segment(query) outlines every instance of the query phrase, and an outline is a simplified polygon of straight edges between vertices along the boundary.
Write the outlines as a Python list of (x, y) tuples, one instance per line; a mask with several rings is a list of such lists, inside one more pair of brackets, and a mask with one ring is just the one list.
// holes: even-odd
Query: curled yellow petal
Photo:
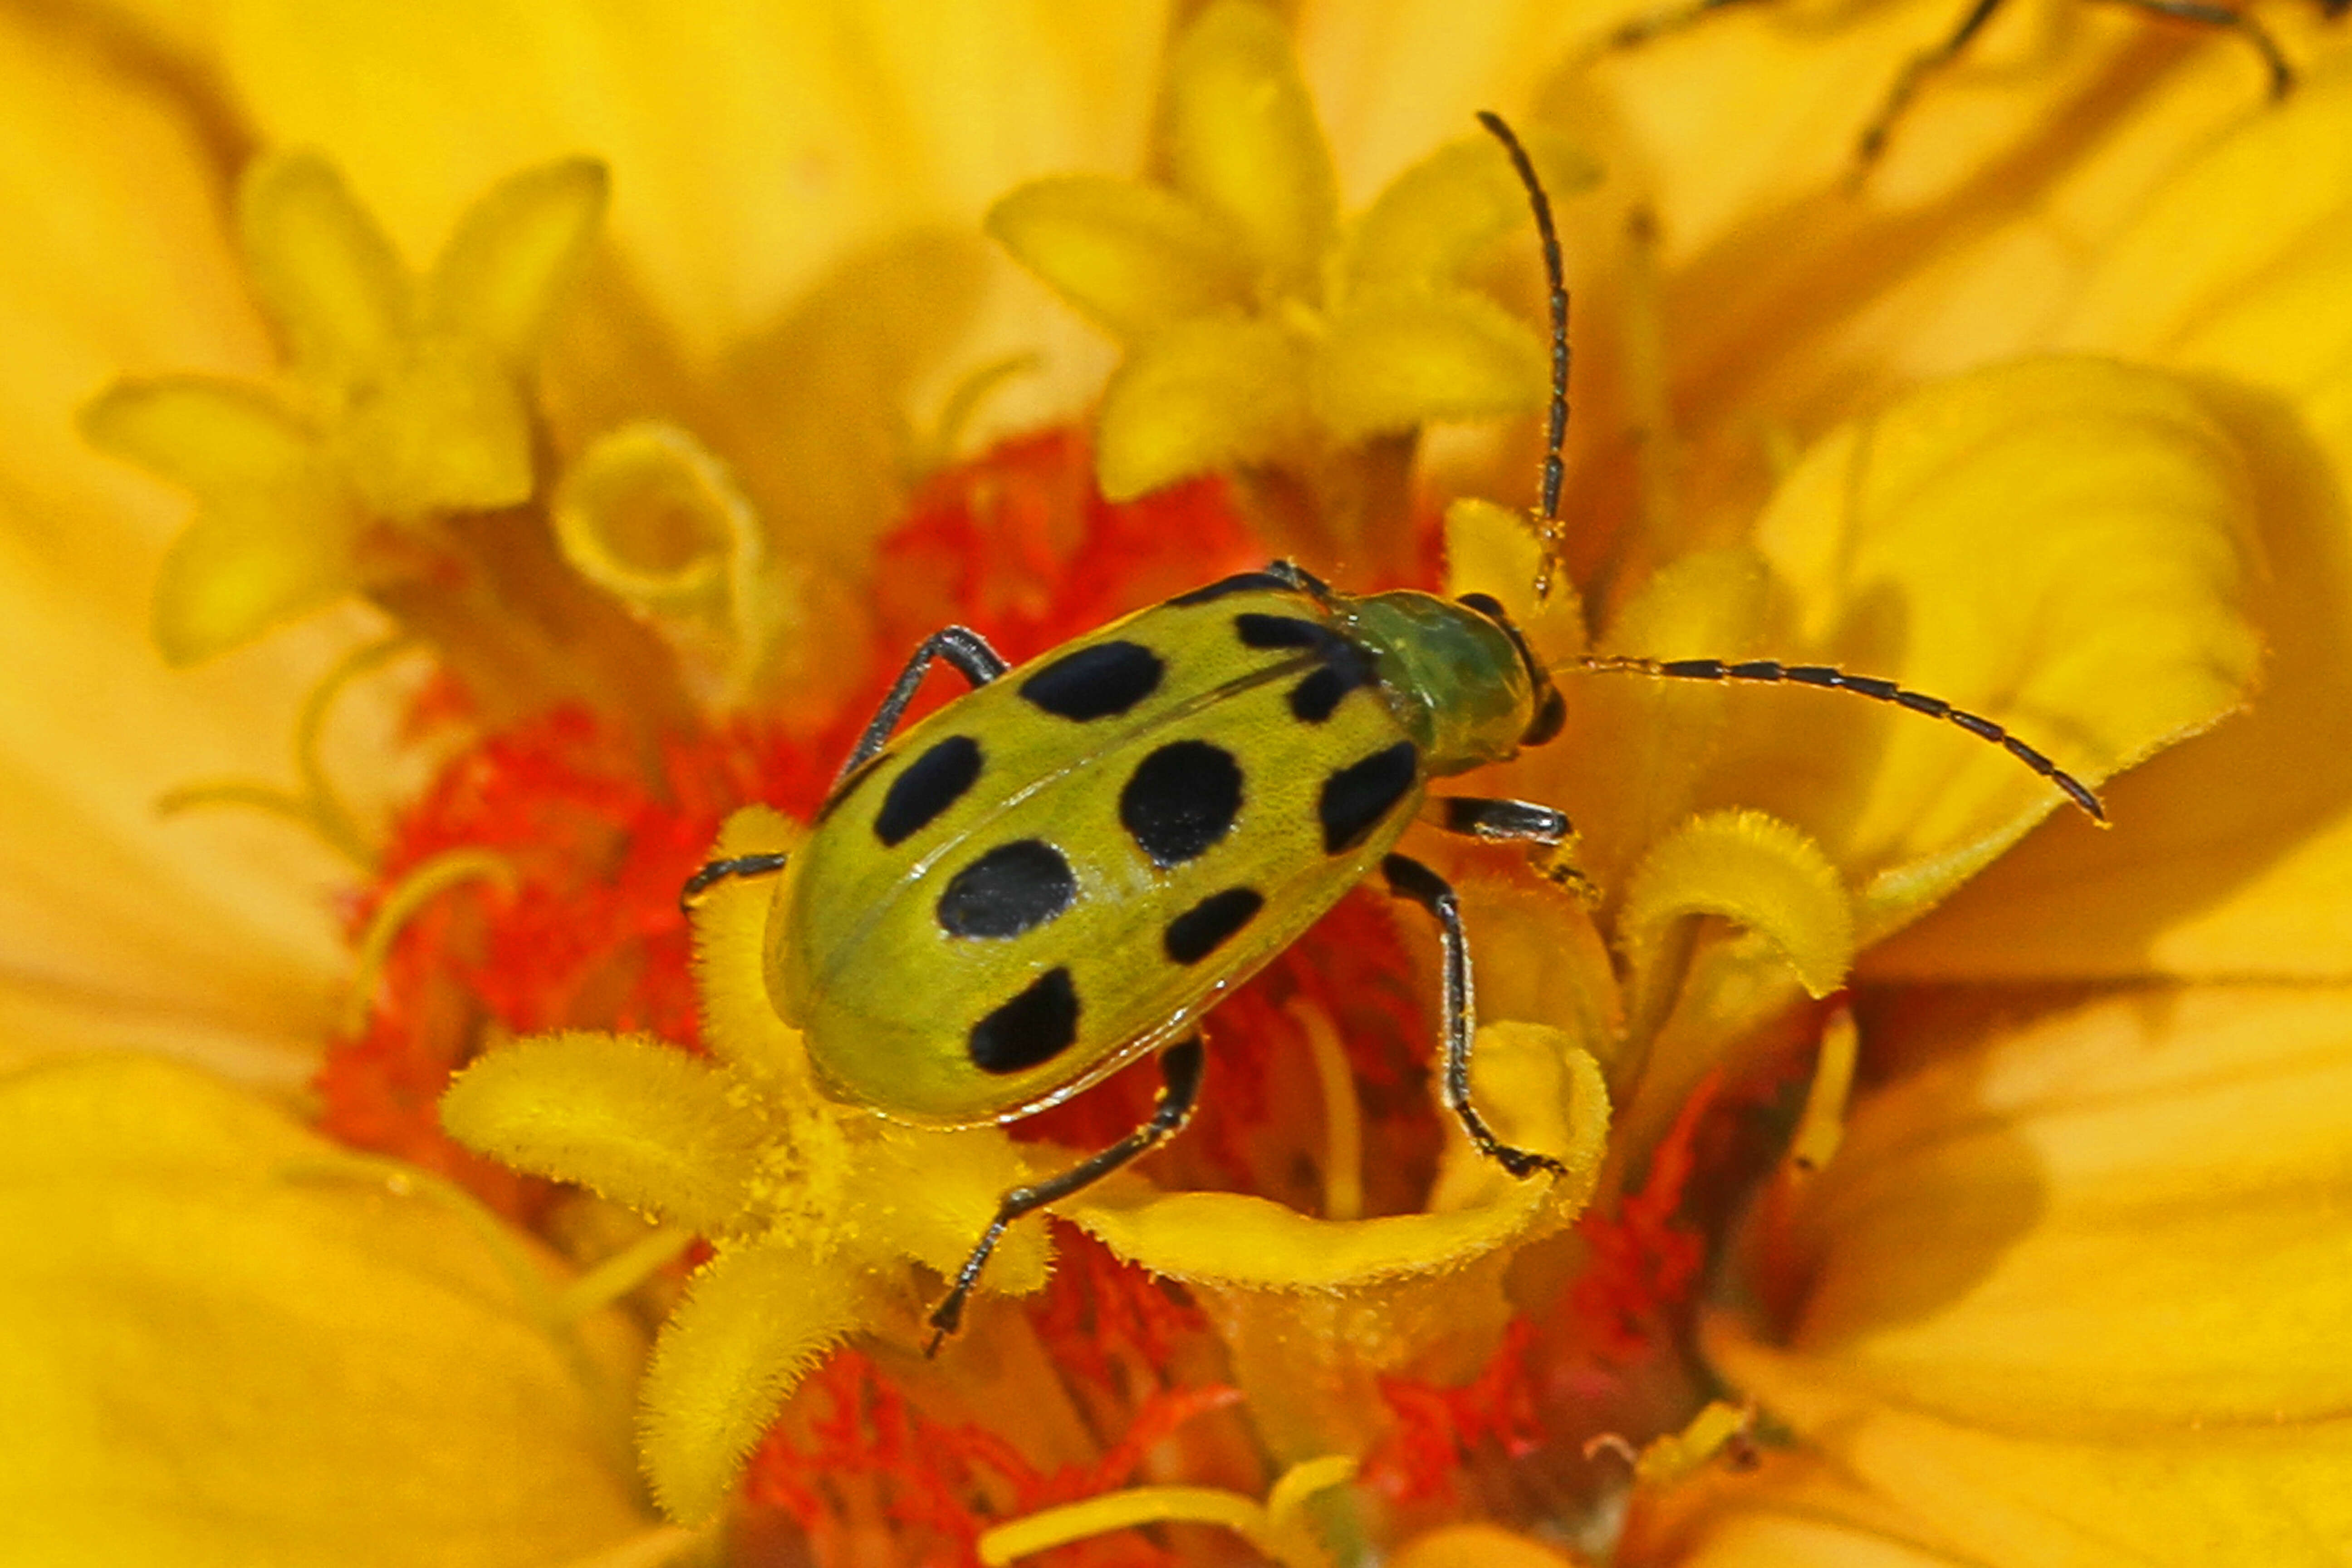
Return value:
[(1408, 430), (1435, 420), (1474, 418), (1524, 411), (1541, 403), (1549, 382), (1545, 350), (1529, 329), (1485, 297), (1457, 290), (1377, 300), (1351, 306), (1334, 317), (1312, 363), (1311, 399), (1319, 420), (1343, 442)]
[(1107, 1183), (1057, 1208), (1122, 1257), (1176, 1279), (1280, 1291), (1333, 1290), (1413, 1276), (1441, 1275), (1573, 1216), (1589, 1194), (1608, 1131), (1608, 1097), (1593, 1060), (1558, 1032), (1535, 1025), (1489, 1025), (1479, 1031), (1474, 1093), (1500, 1136), (1563, 1160), (1568, 1175), (1516, 1180), (1476, 1154), (1456, 1132), (1434, 1202), (1453, 1205), (1430, 1212), (1337, 1222), (1313, 1218), (1263, 1198), (1230, 1193), (1158, 1194), (1138, 1182)]
[(752, 507), (725, 467), (688, 433), (667, 423), (638, 422), (598, 437), (564, 475), (552, 499), (556, 539), (567, 560), (592, 581), (645, 609), (672, 614), (725, 612), (732, 590), (757, 564), (766, 542)]
[(1160, 186), (1096, 176), (1073, 175), (1032, 182), (1006, 195), (989, 210), (986, 229), (1027, 268), (1113, 333), (1129, 340), (1185, 318), (1244, 308), (1251, 300), (1252, 278), (1235, 235), (1201, 208)]
[(299, 153), (262, 159), (248, 171), (238, 191), (237, 232), (253, 287), (299, 368), (329, 384), (344, 384), (381, 359), (411, 323), (410, 283), (389, 242), (329, 163), (316, 153)]
[(1126, 500), (1209, 468), (1262, 461), (1301, 443), (1306, 437), (1306, 355), (1288, 331), (1272, 321), (1212, 317), (1181, 324), (1156, 335), (1129, 357), (1105, 389), (1099, 428), (1098, 476), (1105, 496)]
[(756, 1168), (765, 1125), (726, 1079), (685, 1051), (648, 1038), (573, 1031), (528, 1039), (488, 1054), (456, 1078), (441, 1101), (442, 1122), (461, 1142), (521, 1170), (582, 1184), (616, 1202), (646, 1210), (704, 1233), (719, 1233), (740, 1216)]
[(426, 324), (480, 340), (518, 362), (534, 347), (562, 294), (582, 268), (599, 230), (607, 198), (609, 177), (602, 163), (575, 157), (520, 172), (503, 180), (474, 204), (461, 219), (425, 285)]
[(360, 1568), (430, 1561), (467, 1566), (564, 1561), (625, 1540), (646, 1523), (626, 1458), (624, 1404), (641, 1343), (621, 1313), (594, 1312), (562, 1339), (532, 1310), (530, 1286), (551, 1289), (557, 1277), (527, 1237), (413, 1183), (343, 1172), (352, 1158), (273, 1108), (152, 1057), (85, 1058), (0, 1080), (0, 1394), (13, 1415), (0, 1432), (0, 1555), (11, 1561), (237, 1564), (328, 1558)]
[(640, 1452), (656, 1502), (670, 1518), (690, 1522), (709, 1517), (724, 1503), (751, 1450), (791, 1390), (841, 1338), (872, 1314), (865, 1277), (838, 1258), (822, 1258), (796, 1238), (779, 1238), (730, 1248), (697, 1272), (658, 1341), (641, 1391)]
[(1696, 817), (1652, 848), (1632, 878), (1617, 928), (1630, 970), (1633, 1016), (1655, 1020), (1687, 956), (1690, 921), (1704, 915), (1730, 920), (1765, 943), (1789, 964), (1810, 994), (1822, 996), (1841, 985), (1853, 960), (1856, 940), (1851, 903), (1839, 872), (1816, 843), (1796, 827), (1758, 811), (1732, 810)]
[(1311, 284), (1337, 226), (1337, 183), (1321, 130), (1292, 52), (1288, 31), (1271, 7), (1253, 0), (1217, 0), (1192, 23), (1171, 52), (1167, 87), (1169, 157), (1177, 188), (1234, 224), (1278, 289), (1291, 291)]

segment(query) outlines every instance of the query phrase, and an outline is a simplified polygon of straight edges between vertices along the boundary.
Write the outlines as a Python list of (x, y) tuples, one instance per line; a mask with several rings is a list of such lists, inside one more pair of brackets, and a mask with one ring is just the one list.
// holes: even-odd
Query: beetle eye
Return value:
[(1534, 715), (1520, 742), (1523, 746), (1537, 746), (1548, 742), (1559, 734), (1565, 722), (1565, 702), (1559, 690), (1547, 679), (1543, 682)]
[(1499, 622), (1507, 623), (1507, 615), (1500, 602), (1488, 594), (1473, 592), (1460, 596), (1457, 602)]

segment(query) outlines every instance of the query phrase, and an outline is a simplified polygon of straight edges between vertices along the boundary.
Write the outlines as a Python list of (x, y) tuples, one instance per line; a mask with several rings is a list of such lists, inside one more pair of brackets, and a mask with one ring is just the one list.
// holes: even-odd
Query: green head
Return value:
[(1451, 602), (1422, 592), (1400, 591), (1337, 602), (1334, 607), (1356, 637), (1374, 652), (1380, 679), (1397, 700), (1432, 774), (1450, 774), (1508, 758), (1524, 746), (1541, 744), (1559, 732), (1565, 704), (1498, 601), (1478, 593)]

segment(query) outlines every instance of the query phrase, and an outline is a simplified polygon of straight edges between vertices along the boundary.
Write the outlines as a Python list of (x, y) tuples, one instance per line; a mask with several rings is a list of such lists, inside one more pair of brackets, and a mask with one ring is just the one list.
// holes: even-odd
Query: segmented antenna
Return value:
[(1576, 667), (1599, 673), (1633, 673), (1668, 679), (1798, 684), (1852, 692), (1950, 723), (1984, 741), (2000, 746), (2036, 773), (2052, 783), (2095, 822), (2105, 826), (2109, 819), (2095, 792), (2000, 724), (1937, 698), (1883, 679), (1855, 675), (1828, 666), (1786, 665), (1768, 658), (1733, 663), (1709, 658), (1659, 660), (1643, 658), (1586, 656)]
[[(1853, 675), (1829, 666), (1787, 665), (1772, 660), (1726, 661), (1708, 658), (1662, 660), (1639, 658), (1587, 656), (1576, 667), (1597, 673), (1631, 673), (1665, 679), (1798, 684), (1852, 692), (1950, 723), (2003, 750), (2062, 791), (2077, 806), (2103, 826), (2108, 819), (2093, 790), (1998, 723), (1938, 699), (1879, 678)], [(1540, 517), (1537, 520), (1543, 548), (1535, 590), (1538, 601), (1549, 595), (1562, 528), (1558, 508), (1564, 479), (1563, 451), (1568, 420), (1568, 299), (1561, 252), (1550, 204), (1522, 143), (1500, 116), (1481, 110), (1477, 121), (1503, 144), (1528, 195), (1543, 247), (1552, 329), (1551, 390), (1547, 448), (1542, 469)]]
[(1497, 114), (1481, 110), (1477, 121), (1503, 144), (1528, 195), (1541, 241), (1546, 273), (1551, 331), (1551, 375), (1548, 433), (1540, 489), (1541, 504), (1538, 525), (1543, 549), (1534, 590), (1538, 602), (1549, 597), (1562, 526), (1558, 511), (1564, 481), (1564, 449), (1569, 416), (1568, 389), (1570, 349), (1568, 330), (1569, 297), (1565, 283), (1562, 253), (1550, 205), (1528, 153), (1511, 128)]

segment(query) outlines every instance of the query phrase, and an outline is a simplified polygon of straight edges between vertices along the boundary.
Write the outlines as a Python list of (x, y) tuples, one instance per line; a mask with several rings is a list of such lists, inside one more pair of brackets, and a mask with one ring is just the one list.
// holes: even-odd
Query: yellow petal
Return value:
[(1638, 866), (1629, 885), (1617, 929), (1631, 969), (1632, 1015), (1654, 1021), (1687, 955), (1690, 934), (1686, 922), (1706, 915), (1730, 920), (1770, 947), (1792, 969), (1809, 994), (1823, 996), (1842, 984), (1853, 957), (1854, 928), (1848, 895), (1836, 868), (1814, 841), (1790, 826), (1757, 811), (1734, 810), (1697, 816), (1656, 845)]
[(0, 887), (0, 1060), (112, 1045), (165, 1050), (295, 1095), (312, 1069), (347, 952), (324, 890), (348, 873), (329, 851), (280, 824), (230, 811), (160, 820), (154, 802), (170, 788), (208, 777), (288, 778), (287, 721), (354, 626), (333, 616), (195, 671), (173, 671), (157, 658), (152, 633), (155, 576), (166, 546), (189, 522), (188, 497), (93, 447), (75, 415), (122, 374), (186, 367), (224, 378), (265, 371), (272, 353), (221, 224), (223, 174), (204, 131), (98, 45), (104, 35), (25, 12), (0, 19), (0, 206), (17, 216), (0, 252), (0, 667), (26, 674), (0, 683), (0, 840), (9, 847)]
[(2352, 1451), (2352, 1375), (2337, 1331), (2352, 1304), (2343, 1216), (2352, 1186), (2342, 1152), (2352, 1133), (2352, 992), (2246, 986), (2122, 995), (2021, 1026), (1972, 999), (1906, 1019), (1932, 1065), (1857, 1106), (1837, 1156), (1802, 1192), (1786, 1231), (1764, 1238), (1766, 1295), (1792, 1292), (1783, 1328), (1727, 1315), (1710, 1329), (1708, 1352), (1734, 1386), (1976, 1560), (2009, 1563), (2328, 1561), (2352, 1535), (2352, 1496), (2339, 1483)]
[[(2099, 360), (2022, 361), (1932, 384), (1818, 444), (1779, 489), (1755, 536), (1788, 592), (1789, 643), (1773, 650), (1900, 681), (2002, 724), (2090, 783), (2212, 723), (2244, 700), (2258, 658), (2258, 638), (2245, 614), (2249, 517), (2239, 450), (2183, 384), (2152, 373)], [(1857, 916), (1865, 942), (1906, 922), (2000, 853), (2063, 799), (2011, 757), (1955, 728), (1852, 697), (1746, 691), (1733, 711), (1744, 739), (1719, 787), (1807, 827), (1852, 877), (1864, 878)]]
[(602, 163), (575, 157), (519, 173), (499, 183), (467, 210), (443, 252), (425, 289), (426, 321), (432, 325), (488, 342), (518, 363), (534, 347), (552, 311), (587, 258), (604, 213), (610, 177)]
[[(409, 256), (429, 256), (457, 216), (505, 171), (590, 151), (613, 169), (612, 236), (632, 278), (641, 279), (658, 331), (675, 332), (688, 363), (707, 363), (775, 326), (817, 282), (884, 235), (942, 221), (967, 231), (987, 205), (1018, 182), (1081, 159), (1103, 170), (1138, 166), (1167, 19), (1148, 6), (1070, 7), (1045, 0), (948, 0), (917, 8), (875, 0), (793, 0), (739, 8), (551, 10), (526, 0), (425, 0), (391, 11), (361, 0), (240, 0), (217, 32), (223, 75), (266, 144), (320, 146), (350, 176)], [(1028, 294), (1004, 307), (975, 363), (1025, 345), (1039, 310)], [(1055, 393), (1066, 399), (1099, 378), (1099, 361), (1084, 360)]]
[(602, 435), (565, 472), (551, 504), (555, 534), (568, 562), (590, 580), (643, 610), (672, 614), (725, 613), (730, 593), (758, 559), (766, 541), (758, 519), (722, 463), (687, 431), (666, 423), (646, 421)]
[(194, 664), (249, 640), (276, 625), (322, 606), (352, 590), (357, 581), (352, 554), (359, 531), (356, 520), (334, 490), (321, 482), (224, 497), (210, 503), (169, 550), (156, 585), (153, 636), (165, 658), (174, 665)]
[(1489, 1524), (1469, 1523), (1444, 1526), (1413, 1538), (1389, 1560), (1394, 1568), (1573, 1568), (1573, 1560), (1553, 1547)]
[(1071, 175), (1034, 182), (1010, 193), (991, 207), (985, 221), (987, 231), (1026, 267), (1113, 333), (1129, 339), (1186, 318), (1241, 308), (1249, 302), (1252, 278), (1234, 235), (1202, 208), (1159, 186), (1097, 176)]
[[(799, 1034), (782, 1023), (767, 986), (768, 918), (780, 892), (777, 876), (724, 878), (707, 889), (693, 910), (696, 978), (706, 1042), (712, 1053), (780, 1104), (805, 1104), (822, 1097), (812, 1077)], [(748, 806), (730, 815), (710, 853), (713, 861), (754, 856), (791, 855), (806, 831), (769, 806)]]
[[(1388, 293), (1420, 293), (1458, 284), (1468, 266), (1506, 237), (1524, 237), (1529, 256), (1533, 254), (1529, 202), (1503, 148), (1493, 137), (1482, 134), (1450, 142), (1396, 177), (1353, 225), (1347, 244), (1344, 267), (1349, 300)], [(1557, 204), (1597, 182), (1601, 172), (1592, 161), (1556, 134), (1532, 127), (1519, 132), (1549, 196)]]
[(754, 1243), (726, 1251), (697, 1272), (658, 1341), (645, 1380), (639, 1446), (656, 1500), (667, 1516), (688, 1522), (704, 1519), (723, 1505), (746, 1460), (790, 1391), (842, 1337), (873, 1314), (865, 1277), (838, 1258), (819, 1258), (796, 1239)]
[(1546, 565), (1533, 520), (1475, 497), (1464, 498), (1450, 504), (1444, 517), (1447, 591), (1454, 595), (1483, 591), (1501, 603), (1543, 659), (1560, 663), (1585, 650), (1586, 628), (1580, 599), (1564, 572), (1553, 572), (1549, 597), (1538, 603), (1533, 591)]
[(1426, 1212), (1345, 1221), (1317, 1220), (1255, 1196), (1202, 1192), (1155, 1195), (1139, 1178), (1114, 1179), (1060, 1206), (1060, 1211), (1131, 1262), (1187, 1282), (1216, 1324), (1262, 1436), (1285, 1463), (1359, 1448), (1387, 1418), (1379, 1380), (1407, 1366), (1471, 1368), (1490, 1354), (1512, 1309), (1505, 1277), (1525, 1246), (1566, 1226), (1589, 1200), (1608, 1143), (1610, 1110), (1598, 1064), (1558, 1030), (1531, 1023), (1483, 1026), (1474, 1055), (1474, 1099), (1500, 1138), (1560, 1157), (1567, 1173), (1517, 1180), (1472, 1149), (1454, 1119), (1444, 1112), (1448, 1144)]
[(532, 426), (519, 384), (486, 344), (452, 336), (436, 334), (403, 343), (335, 431), (338, 453), (357, 493), (376, 513), (399, 519), (444, 510), (489, 510), (520, 503), (533, 493)]
[(1240, 319), (1202, 319), (1164, 331), (1130, 355), (1105, 390), (1099, 425), (1097, 467), (1102, 492), (1112, 500), (1127, 500), (1200, 472), (1270, 458), (1305, 439), (1306, 356), (1292, 337), (1276, 323)]
[(2352, 753), (2342, 727), (2352, 708), (2352, 663), (2343, 653), (2352, 587), (2332, 564), (2345, 547), (2344, 475), (2352, 468), (2352, 193), (2344, 174), (2352, 80), (2340, 72), (2306, 81), (2275, 111), (2255, 115), (2175, 174), (2105, 251), (2063, 338), (2090, 350), (2142, 355), (2233, 387), (2231, 431), (2244, 445), (2269, 570), (2256, 584), (2252, 613), (2269, 644), (2263, 686), (2250, 711), (2117, 782), (2111, 804), (2123, 832), (2089, 836), (2056, 823), (1869, 963), (1874, 972), (1926, 976), (2266, 975), (2343, 979), (2352, 951)]
[(615, 1202), (651, 1211), (704, 1235), (720, 1234), (741, 1216), (760, 1156), (764, 1124), (725, 1076), (678, 1048), (648, 1038), (572, 1031), (530, 1038), (489, 1053), (460, 1073), (442, 1097), (442, 1122), (461, 1142), (518, 1169), (580, 1184)]
[(116, 384), (84, 411), (81, 428), (93, 444), (201, 495), (278, 486), (302, 477), (315, 461), (312, 433), (275, 402), (247, 384), (194, 376), (176, 376)]
[(410, 321), (410, 283), (389, 242), (326, 160), (307, 152), (265, 159), (249, 169), (238, 191), (237, 231), (253, 286), (299, 368), (330, 385), (351, 383), (385, 355)]
[(1169, 156), (1177, 188), (1234, 224), (1279, 290), (1294, 292), (1312, 284), (1335, 232), (1338, 197), (1329, 153), (1297, 65), (1287, 30), (1271, 8), (1254, 0), (1218, 0), (1192, 24), (1170, 54), (1167, 86)]
[(598, 1313), (567, 1348), (529, 1316), (508, 1267), (539, 1268), (520, 1233), (486, 1245), (494, 1220), (352, 1171), (351, 1157), (279, 1114), (185, 1069), (120, 1056), (33, 1070), (0, 1082), (0, 1313), (6, 1317), (0, 1390), (13, 1416), (0, 1440), (0, 1553), (12, 1561), (246, 1565), (276, 1563), (507, 1564), (560, 1560), (614, 1543), (644, 1525), (626, 1465), (622, 1404), (640, 1347), (619, 1313)]
[(1555, 1031), (1537, 1025), (1499, 1024), (1482, 1026), (1474, 1058), (1477, 1101), (1502, 1137), (1563, 1159), (1569, 1175), (1517, 1181), (1470, 1150), (1447, 1115), (1452, 1153), (1438, 1190), (1452, 1198), (1444, 1210), (1333, 1223), (1310, 1217), (1265, 1199), (1225, 1192), (1156, 1193), (1139, 1182), (1108, 1183), (1057, 1208), (1124, 1258), (1174, 1279), (1276, 1291), (1309, 1291), (1369, 1287), (1406, 1277), (1441, 1275), (1573, 1215), (1589, 1194), (1608, 1127), (1607, 1094), (1591, 1058)]
[(1482, 417), (1525, 411), (1542, 403), (1549, 377), (1547, 352), (1530, 330), (1491, 301), (1466, 290), (1382, 299), (1351, 306), (1334, 317), (1312, 363), (1311, 397), (1318, 418), (1341, 441), (1354, 442), (1380, 434), (1406, 431), (1433, 421)]

